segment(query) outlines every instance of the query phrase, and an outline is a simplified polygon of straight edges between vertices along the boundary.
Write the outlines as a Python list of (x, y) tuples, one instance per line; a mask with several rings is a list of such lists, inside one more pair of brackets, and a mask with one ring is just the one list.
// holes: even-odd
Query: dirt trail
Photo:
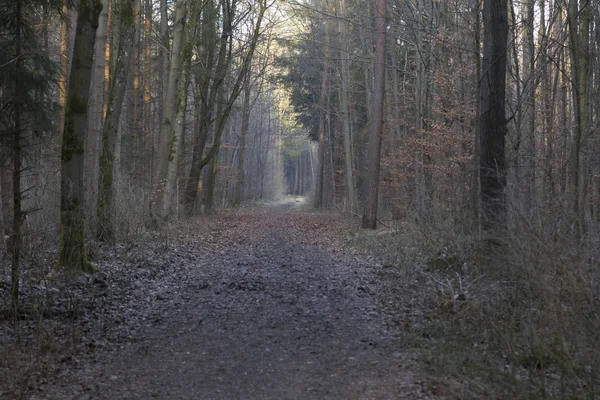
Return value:
[[(331, 233), (330, 227), (338, 222), (335, 216), (304, 211), (288, 206), (260, 212), (252, 211), (214, 218), (209, 239), (197, 237), (199, 254), (178, 279), (172, 289), (155, 296), (153, 308), (142, 326), (126, 341), (118, 346), (100, 351), (92, 362), (83, 364), (69, 379), (78, 381), (69, 392), (69, 381), (58, 388), (47, 387), (38, 398), (62, 397), (100, 399), (407, 399), (428, 398), (412, 373), (410, 355), (404, 352), (394, 340), (396, 333), (380, 310), (379, 288), (381, 284), (375, 266), (349, 253)], [(194, 222), (201, 230), (202, 218)]]

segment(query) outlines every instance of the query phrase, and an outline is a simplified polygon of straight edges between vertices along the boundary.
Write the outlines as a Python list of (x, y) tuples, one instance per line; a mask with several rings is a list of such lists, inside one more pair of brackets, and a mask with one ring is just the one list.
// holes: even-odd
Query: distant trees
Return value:
[[(0, 183), (3, 233), (12, 235), (11, 246), (20, 246), (22, 211), (40, 206), (61, 211), (61, 265), (88, 271), (84, 247), (85, 234), (110, 243), (178, 216), (283, 193), (309, 195), (317, 208), (343, 210), (364, 216), (364, 227), (374, 227), (378, 221), (414, 218), (422, 223), (445, 221), (469, 233), (490, 232), (500, 224), (509, 228), (524, 224), (548, 236), (554, 228), (582, 239), (593, 232), (600, 217), (600, 163), (596, 141), (600, 71), (597, 1), (526, 1), (519, 5), (488, 0), (482, 9), (476, 1), (388, 0), (384, 3), (353, 0), (321, 0), (302, 5), (271, 1), (211, 0), (144, 1), (136, 0), (85, 0), (77, 4), (77, 28), (68, 2), (4, 4), (0, 85), (2, 148)], [(35, 182), (56, 189), (61, 168), (61, 206), (57, 190), (47, 190), (35, 200), (13, 194), (25, 191)], [(30, 144), (39, 132), (49, 141), (29, 158)], [(17, 4), (22, 9), (22, 25), (17, 24)], [(46, 104), (64, 104), (62, 112)], [(18, 266), (19, 250), (10, 255)], [(41, 18), (62, 13), (62, 18)]]
[[(387, 32), (390, 38), (385, 63), (385, 73), (390, 85), (384, 96), (382, 149), (378, 213), (396, 219), (409, 215), (426, 222), (451, 217), (458, 225), (491, 232), (492, 225), (530, 223), (537, 228), (568, 224), (574, 236), (583, 237), (600, 215), (599, 163), (594, 151), (597, 108), (591, 100), (599, 91), (594, 84), (600, 61), (592, 47), (597, 47), (598, 16), (593, 3), (576, 0), (565, 3), (547, 1), (527, 1), (520, 5), (485, 2), (485, 10), (471, 0), (454, 3), (417, 0), (411, 3), (390, 0)], [(308, 28), (296, 43), (284, 43), (295, 59), (279, 58), (283, 66), (282, 81), (290, 89), (290, 99), (314, 143), (324, 138), (313, 158), (316, 180), (314, 201), (317, 207), (321, 198), (323, 208), (339, 208), (365, 212), (370, 209), (367, 183), (371, 183), (366, 133), (373, 122), (371, 109), (375, 103), (376, 17), (375, 3), (322, 0), (294, 11)], [(329, 59), (322, 54), (329, 40), (326, 28), (336, 21), (339, 40), (330, 40), (335, 55)], [(320, 149), (324, 149), (323, 183), (321, 192)], [(327, 90), (323, 91), (323, 71), (329, 71)], [(552, 224), (545, 215), (561, 215)], [(357, 185), (356, 201), (352, 193), (354, 179)]]

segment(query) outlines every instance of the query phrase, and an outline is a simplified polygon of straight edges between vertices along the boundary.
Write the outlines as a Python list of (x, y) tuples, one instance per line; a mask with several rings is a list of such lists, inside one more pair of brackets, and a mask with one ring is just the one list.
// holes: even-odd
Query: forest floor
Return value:
[[(36, 304), (36, 312), (23, 318), (16, 328), (10, 321), (0, 321), (0, 398), (59, 399), (429, 399), (441, 394), (439, 384), (419, 373), (415, 350), (404, 345), (415, 311), (410, 311), (419, 282), (405, 282), (377, 262), (377, 258), (349, 246), (349, 232), (358, 230), (358, 221), (347, 216), (305, 210), (294, 199), (275, 206), (255, 206), (192, 219), (124, 246), (90, 249), (100, 273), (62, 281), (49, 267), (22, 301)], [(6, 298), (7, 285), (0, 287), (0, 296)], [(20, 345), (13, 345), (17, 333)]]

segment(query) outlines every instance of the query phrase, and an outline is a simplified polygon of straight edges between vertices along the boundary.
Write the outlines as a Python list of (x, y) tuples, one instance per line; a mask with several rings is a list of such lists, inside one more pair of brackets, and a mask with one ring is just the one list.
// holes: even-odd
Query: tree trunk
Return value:
[(172, 197), (168, 190), (169, 186), (167, 181), (169, 165), (170, 161), (177, 158), (173, 152), (174, 134), (175, 103), (180, 75), (181, 61), (183, 42), (186, 8), (185, 0), (177, 0), (176, 4), (175, 23), (173, 37), (173, 45), (171, 55), (169, 74), (163, 114), (161, 125), (160, 134), (158, 164), (158, 172), (156, 176), (155, 184), (154, 201), (152, 206), (154, 217), (165, 218), (171, 210), (171, 203)]
[(325, 30), (326, 34), (323, 52), (324, 62), (323, 67), (320, 100), (320, 113), (318, 138), (319, 142), (318, 147), (317, 170), (317, 177), (315, 193), (314, 206), (316, 208), (322, 208), (323, 204), (324, 191), (325, 147), (325, 131), (327, 103), (328, 99), (329, 73), (330, 54), (329, 43), (330, 38), (329, 31), (329, 24), (326, 22)]
[(86, 168), (84, 172), (84, 178), (86, 190), (86, 202), (92, 209), (96, 209), (97, 199), (97, 186), (99, 175), (98, 167), (99, 163), (99, 150), (102, 131), (104, 100), (104, 72), (106, 60), (105, 56), (107, 41), (107, 37), (109, 2), (112, 0), (102, 0), (103, 7), (99, 19), (99, 24), (96, 33), (92, 82), (92, 89), (90, 97), (90, 104), (88, 112), (88, 132), (86, 136), (85, 159), (84, 164)]
[[(160, 61), (162, 65), (160, 72), (159, 93), (159, 100), (160, 124), (161, 126), (164, 119), (164, 112), (166, 108), (166, 100), (168, 88), (169, 68), (169, 51), (170, 47), (169, 45), (168, 14), (167, 0), (160, 0), (160, 33), (159, 56)], [(177, 1), (176, 4), (176, 9), (177, 7)]]
[(498, 243), (494, 235), (502, 232), (506, 222), (505, 186), (506, 182), (505, 151), (506, 120), (505, 113), (506, 69), (507, 58), (506, 54), (508, 33), (507, 0), (484, 0), (484, 33), (481, 94), (480, 131), (481, 138), (480, 169), (481, 200), (482, 208), (482, 229), (491, 238), (486, 238), (489, 245)]
[(525, 207), (527, 215), (531, 217), (537, 212), (536, 201), (537, 192), (536, 189), (536, 152), (535, 129), (536, 120), (535, 117), (535, 111), (536, 104), (535, 100), (537, 83), (535, 73), (534, 19), (534, 10), (535, 0), (526, 0), (523, 6), (524, 10), (523, 15), (524, 19), (523, 48), (523, 74), (525, 78), (525, 85), (523, 106), (524, 110), (524, 121), (527, 149), (526, 180), (525, 184), (526, 190)]
[(132, 67), (133, 71), (132, 110), (132, 115), (131, 130), (127, 136), (125, 141), (124, 162), (124, 169), (126, 173), (133, 173), (138, 166), (139, 153), (141, 148), (140, 111), (140, 102), (141, 98), (140, 93), (140, 58), (141, 34), (140, 30), (141, 26), (141, 0), (135, 0), (134, 11), (134, 19), (133, 58), (133, 63)]
[(63, 16), (60, 27), (59, 57), (60, 55), (59, 81), (58, 85), (59, 91), (59, 132), (61, 135), (64, 129), (66, 109), (68, 85), (69, 69), (70, 64), (68, 43), (69, 39), (69, 23), (70, 19), (69, 15), (68, 0), (63, 0), (62, 10)]
[(89, 272), (95, 270), (87, 259), (85, 247), (83, 166), (84, 140), (86, 129), (87, 114), (95, 34), (102, 5), (99, 0), (80, 0), (78, 4), (78, 15), (73, 57), (73, 66), (70, 74), (69, 87), (64, 130), (62, 138), (61, 159), (61, 185), (60, 240), (59, 265), (69, 270)]
[(177, 90), (177, 97), (175, 105), (175, 125), (173, 135), (171, 153), (169, 157), (168, 166), (166, 195), (169, 198), (165, 200), (171, 209), (174, 205), (176, 213), (178, 206), (177, 200), (180, 164), (183, 150), (183, 143), (185, 131), (185, 124), (187, 104), (189, 79), (191, 64), (191, 47), (186, 46), (183, 52), (183, 62), (181, 76)]
[(103, 128), (102, 141), (102, 149), (99, 162), (99, 174), (96, 236), (99, 241), (112, 242), (116, 239), (114, 199), (115, 193), (115, 169), (119, 168), (119, 164), (115, 163), (115, 159), (117, 139), (117, 132), (125, 93), (127, 80), (130, 70), (135, 28), (133, 17), (133, 9), (135, 0), (121, 0), (119, 6), (119, 46), (116, 53), (116, 59), (115, 70), (111, 72), (112, 79), (107, 107), (106, 117)]
[(154, 144), (152, 107), (151, 90), (150, 85), (152, 72), (151, 61), (151, 37), (152, 15), (152, 4), (151, 0), (145, 0), (144, 41), (145, 50), (144, 69), (144, 139), (143, 148), (139, 149), (140, 155), (143, 155), (141, 160), (143, 177), (152, 183), (154, 174), (152, 167), (153, 158), (149, 154), (153, 154)]
[(340, 10), (342, 18), (338, 19), (338, 25), (340, 37), (342, 44), (340, 51), (340, 107), (342, 123), (342, 130), (345, 160), (346, 178), (346, 187), (349, 212), (356, 212), (358, 201), (356, 193), (352, 157), (352, 141), (350, 129), (348, 95), (348, 86), (349, 72), (348, 59), (349, 55), (348, 50), (348, 36), (346, 22), (342, 19), (346, 18), (346, 11), (345, 0), (340, 0)]
[(584, 143), (586, 138), (588, 125), (589, 77), (591, 61), (589, 46), (590, 14), (590, 3), (583, 0), (580, 6), (577, 0), (569, 0), (567, 11), (569, 38), (571, 53), (571, 70), (575, 124), (571, 142), (572, 142), (568, 166), (569, 193), (573, 225), (577, 238), (582, 236), (584, 228), (584, 192), (585, 172), (583, 154)]
[(234, 206), (240, 206), (244, 194), (245, 184), (244, 167), (246, 147), (246, 143), (249, 126), (250, 108), (250, 99), (251, 89), (250, 85), (251, 75), (251, 71), (249, 71), (246, 76), (244, 82), (244, 97), (242, 113), (242, 121), (240, 142), (239, 146), (236, 172), (237, 178), (234, 196)]
[(22, 156), (22, 134), (24, 129), (23, 118), (23, 83), (21, 83), (23, 71), (22, 43), (23, 17), (22, 0), (18, 0), (15, 5), (16, 9), (15, 16), (15, 68), (17, 72), (16, 78), (14, 82), (14, 127), (12, 149), (12, 160), (13, 168), (12, 181), (13, 207), (11, 245), (11, 312), (16, 316), (18, 312), (19, 294), (20, 263), (21, 247), (21, 231), (23, 215), (22, 211), (21, 200), (22, 193), (21, 188)]
[(218, 153), (213, 157), (209, 174), (209, 179), (207, 184), (207, 188), (205, 202), (205, 206), (204, 210), (208, 213), (213, 209), (214, 205), (214, 194), (216, 182), (218, 167)]
[(113, 0), (109, 0), (108, 3), (107, 29), (106, 44), (104, 50), (104, 55), (105, 59), (104, 64), (104, 86), (102, 116), (102, 121), (105, 117), (106, 113), (109, 94), (111, 74), (111, 53), (113, 45), (113, 24), (114, 26), (113, 18)]
[(387, 13), (387, 0), (377, 0), (376, 5), (376, 25), (377, 29), (376, 52), (374, 71), (374, 81), (373, 102), (371, 115), (368, 154), (367, 196), (365, 210), (363, 214), (362, 225), (363, 228), (375, 229), (377, 222), (377, 214), (379, 183), (380, 160), (383, 118), (385, 87), (385, 57)]
[(481, 99), (480, 95), (481, 89), (481, 63), (480, 52), (481, 48), (480, 27), (480, 15), (479, 0), (471, 0), (473, 24), (473, 30), (475, 34), (472, 40), (472, 49), (473, 61), (475, 68), (475, 72), (473, 75), (472, 86), (473, 94), (475, 98), (475, 117), (473, 122), (474, 140), (472, 169), (473, 167), (471, 194), (471, 207), (473, 211), (473, 228), (475, 232), (479, 232), (480, 222), (480, 179), (479, 175), (480, 155), (480, 105)]

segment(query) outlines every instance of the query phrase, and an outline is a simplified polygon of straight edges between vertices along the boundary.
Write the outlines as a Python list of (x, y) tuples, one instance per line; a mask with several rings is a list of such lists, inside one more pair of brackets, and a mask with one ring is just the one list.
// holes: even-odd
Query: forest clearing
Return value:
[(0, 0), (0, 397), (12, 399), (114, 398), (299, 399), (598, 399), (600, 393), (600, 0)]

